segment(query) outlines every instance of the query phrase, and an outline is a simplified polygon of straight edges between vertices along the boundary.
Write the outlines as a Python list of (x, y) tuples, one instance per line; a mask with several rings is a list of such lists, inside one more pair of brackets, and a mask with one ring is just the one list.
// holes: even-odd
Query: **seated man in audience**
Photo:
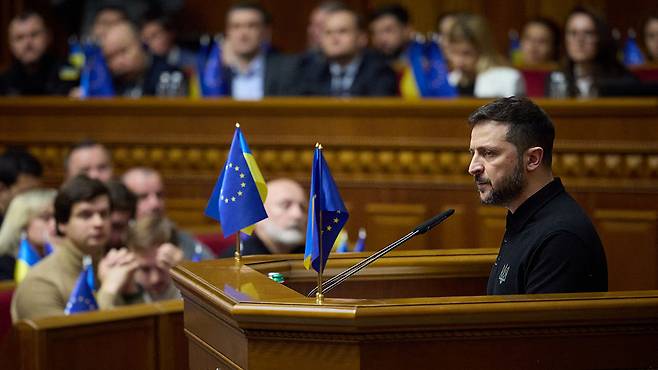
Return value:
[(104, 249), (108, 239), (110, 226), (109, 217), (112, 208), (107, 188), (102, 182), (80, 175), (65, 183), (60, 189), (55, 199), (55, 213), (56, 231), (62, 238), (52, 253), (31, 269), (16, 290), (11, 305), (12, 320), (30, 319), (64, 314), (67, 303), (83, 268), (83, 256), (91, 256), (98, 278), (96, 298), (99, 309), (106, 309), (125, 304), (124, 295), (128, 296), (133, 274), (138, 266), (137, 261), (133, 255), (125, 250), (110, 254), (101, 260)]
[[(269, 217), (256, 224), (253, 235), (243, 242), (242, 255), (268, 254), (305, 253), (305, 235), (308, 201), (303, 188), (293, 180), (283, 178), (267, 182), (268, 193), (264, 206)], [(234, 248), (229, 248), (222, 253), (222, 257), (229, 257), (234, 255)]]
[(151, 53), (165, 59), (168, 64), (187, 72), (193, 72), (197, 65), (197, 55), (190, 50), (184, 49), (176, 44), (176, 33), (169, 19), (156, 14), (147, 14), (141, 23), (141, 27), (140, 31), (142, 41), (149, 49)]
[(2, 224), (4, 214), (14, 196), (31, 189), (41, 186), (41, 179), (43, 170), (40, 162), (27, 151), (16, 149), (9, 149), (0, 156), (0, 224)]
[(130, 18), (124, 8), (117, 5), (103, 5), (97, 9), (93, 17), (93, 21), (91, 25), (90, 36), (97, 41), (102, 40), (105, 36), (110, 28), (122, 22), (129, 22)]
[(129, 250), (134, 253), (138, 264), (134, 277), (137, 289), (144, 302), (150, 302), (177, 298), (181, 297), (170, 276), (170, 269), (183, 260), (183, 252), (175, 245), (178, 241), (177, 232), (173, 223), (165, 218), (148, 216), (138, 220), (131, 229), (128, 244)]
[[(130, 169), (123, 174), (122, 181), (137, 197), (137, 207), (136, 216), (137, 220), (147, 216), (166, 217), (165, 208), (164, 187), (161, 175), (154, 169), (146, 167), (136, 167)], [(211, 259), (215, 257), (208, 247), (204, 245), (189, 234), (181, 230), (177, 232), (178, 246), (183, 250), (185, 259)]]
[(378, 8), (371, 14), (370, 19), (371, 42), (373, 48), (383, 54), (394, 66), (407, 63), (406, 58), (404, 54), (413, 36), (413, 30), (409, 22), (409, 15), (407, 10), (401, 6), (396, 4), (394, 5), (389, 5)]
[(309, 58), (301, 65), (301, 73), (300, 84), (297, 88), (300, 95), (314, 95), (343, 97), (356, 96), (391, 96), (397, 94), (397, 83), (395, 73), (379, 55), (366, 51), (367, 37), (360, 16), (352, 10), (344, 7), (331, 11), (327, 16), (321, 41), (321, 47), (324, 58)]
[(503, 206), (507, 208), (506, 227), (498, 257), (491, 270), (486, 293), (495, 295), (608, 291), (608, 276), (605, 252), (596, 230), (585, 212), (566, 191), (559, 178), (552, 177), (552, 153), (555, 130), (550, 119), (542, 109), (526, 98), (509, 97), (496, 100), (477, 109), (468, 119), (471, 126), (470, 150), (472, 157), (468, 170), (473, 177), (482, 204)]
[(117, 180), (111, 180), (105, 184), (108, 187), (110, 199), (113, 206), (110, 216), (110, 235), (106, 249), (106, 252), (112, 249), (120, 249), (126, 247), (130, 228), (130, 223), (135, 219), (137, 199), (134, 193), (131, 192), (124, 184)]
[[(143, 47), (138, 32), (133, 24), (124, 21), (110, 27), (101, 41), (102, 50), (112, 77), (115, 92), (118, 96), (135, 97), (161, 95), (186, 95), (186, 83), (181, 71), (170, 65), (162, 58), (148, 53)], [(178, 76), (176, 86), (174, 86), (174, 76)]]
[(540, 17), (532, 19), (524, 25), (520, 41), (522, 65), (525, 67), (555, 67), (559, 61), (560, 41), (560, 33), (559, 26), (549, 19)]
[(327, 16), (332, 11), (344, 7), (343, 3), (339, 1), (328, 0), (321, 3), (312, 10), (309, 19), (309, 23), (307, 27), (307, 51), (310, 53), (320, 52), (320, 41), (324, 30), (324, 26)]
[(51, 36), (42, 16), (33, 12), (27, 12), (14, 17), (9, 24), (8, 31), (9, 46), (13, 59), (11, 67), (0, 76), (0, 95), (66, 95), (69, 91), (75, 85), (76, 81), (66, 81), (59, 77), (63, 64), (47, 51), (51, 42)]
[(269, 40), (270, 28), (270, 16), (259, 4), (245, 2), (233, 5), (229, 8), (226, 18), (226, 36), (223, 47), (226, 78), (231, 96), (236, 99), (243, 100), (257, 100), (266, 96), (287, 95), (294, 70), (294, 61), (291, 57), (280, 55), (265, 49), (266, 44)]
[(67, 156), (65, 162), (65, 175), (66, 179), (70, 179), (80, 174), (84, 174), (91, 178), (99, 180), (103, 182), (107, 182), (113, 177), (113, 166), (110, 152), (104, 145), (92, 140), (83, 140), (72, 147)]

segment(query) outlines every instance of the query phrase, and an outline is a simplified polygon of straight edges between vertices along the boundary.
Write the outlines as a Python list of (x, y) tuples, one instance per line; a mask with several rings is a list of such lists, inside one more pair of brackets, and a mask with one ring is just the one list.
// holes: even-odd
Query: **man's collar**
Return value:
[(518, 207), (514, 213), (508, 211), (506, 221), (506, 227), (508, 232), (515, 233), (522, 229), (535, 213), (541, 209), (545, 204), (559, 194), (564, 192), (565, 190), (559, 177), (557, 177), (527, 199)]
[(239, 68), (235, 67), (232, 68), (233, 73), (237, 75), (247, 76), (249, 77), (254, 75), (259, 74), (264, 70), (265, 60), (265, 56), (263, 52), (258, 53), (249, 63), (245, 72), (242, 72)]
[(355, 75), (360, 65), (363, 58), (363, 54), (359, 53), (346, 65), (341, 65), (335, 62), (330, 62), (329, 67), (332, 74), (338, 75), (341, 71), (345, 73), (345, 75)]

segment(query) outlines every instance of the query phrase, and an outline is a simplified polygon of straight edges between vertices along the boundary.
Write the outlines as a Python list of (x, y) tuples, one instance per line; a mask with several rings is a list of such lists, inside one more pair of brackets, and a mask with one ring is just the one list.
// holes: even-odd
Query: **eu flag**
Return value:
[(426, 59), (424, 49), (424, 44), (420, 41), (414, 38), (410, 43), (407, 52), (407, 56), (412, 74), (415, 80), (417, 89), (421, 96), (424, 97), (428, 96), (427, 87), (427, 78), (425, 69)]
[(642, 52), (639, 47), (636, 40), (635, 36), (635, 32), (631, 30), (629, 34), (628, 38), (624, 46), (623, 53), (623, 61), (626, 66), (632, 66), (644, 64), (644, 58)]
[(437, 40), (430, 39), (432, 40), (428, 40), (426, 52), (427, 56), (428, 66), (426, 82), (427, 84), (425, 96), (432, 97), (457, 97), (457, 92), (455, 87), (449, 84), (448, 79), (448, 68)]
[(85, 62), (80, 79), (81, 95), (83, 98), (92, 97), (110, 97), (114, 96), (114, 90), (112, 82), (112, 77), (104, 59), (101, 48), (92, 43), (84, 45)]
[(65, 308), (65, 315), (76, 313), (97, 310), (98, 306), (94, 296), (93, 288), (90, 284), (90, 282), (93, 278), (93, 268), (91, 263), (91, 259), (89, 256), (85, 256), (83, 265), (84, 267), (77, 280), (73, 290)]
[(220, 40), (215, 40), (212, 44), (209, 54), (199, 78), (201, 88), (202, 96), (211, 96), (209, 97), (223, 96), (227, 95), (227, 86), (224, 74), (223, 75), (222, 54)]
[(205, 211), (206, 215), (220, 222), (225, 238), (240, 230), (250, 235), (255, 223), (268, 217), (263, 204), (267, 194), (265, 181), (238, 125), (237, 125), (234, 136), (225, 165), (214, 188)]
[(16, 283), (20, 283), (24, 278), (27, 273), (32, 266), (39, 262), (41, 258), (35, 249), (31, 245), (27, 239), (27, 238), (24, 234), (21, 238), (18, 252), (15, 265), (14, 278)]
[(312, 268), (319, 272), (323, 271), (334, 243), (349, 216), (331, 174), (328, 166), (323, 157), (321, 146), (317, 146), (315, 150), (312, 168), (311, 185), (310, 191), (304, 262), (306, 269)]

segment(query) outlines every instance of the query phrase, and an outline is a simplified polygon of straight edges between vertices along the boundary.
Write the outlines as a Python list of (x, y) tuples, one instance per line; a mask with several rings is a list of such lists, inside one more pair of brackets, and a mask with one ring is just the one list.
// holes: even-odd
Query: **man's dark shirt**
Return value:
[(63, 64), (60, 63), (52, 56), (46, 53), (38, 63), (35, 71), (29, 71), (18, 61), (14, 60), (10, 68), (0, 76), (0, 94), (4, 95), (15, 96), (25, 95), (29, 96), (36, 95), (67, 95), (70, 89), (76, 85), (77, 81), (64, 81), (60, 78), (60, 74)]
[[(241, 254), (242, 256), (253, 255), (267, 255), (271, 254), (261, 239), (254, 233), (252, 236), (242, 242), (242, 249)], [(220, 258), (234, 257), (235, 248), (228, 248), (221, 253)], [(305, 251), (305, 245), (301, 245), (293, 248), (290, 252), (291, 254), (304, 253)]]
[(508, 212), (506, 230), (497, 260), (492, 268), (487, 287), (487, 294), (518, 294), (608, 291), (608, 278), (605, 252), (595, 229), (585, 212), (565, 190), (559, 178), (555, 179), (529, 198), (513, 214)]
[[(155, 96), (158, 84), (159, 84), (161, 75), (166, 72), (170, 73), (177, 71), (182, 73), (179, 69), (168, 64), (164, 58), (149, 54), (148, 59), (148, 66), (142, 77), (134, 81), (123, 81), (117, 78), (113, 78), (113, 83), (116, 95), (121, 96), (137, 97), (146, 96)], [(187, 88), (187, 83), (184, 79), (181, 84), (185, 88)]]

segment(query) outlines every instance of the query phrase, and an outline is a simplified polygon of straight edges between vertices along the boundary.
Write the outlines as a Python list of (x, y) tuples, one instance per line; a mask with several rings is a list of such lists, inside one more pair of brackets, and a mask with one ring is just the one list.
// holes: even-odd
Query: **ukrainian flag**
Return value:
[(24, 278), (31, 267), (40, 261), (41, 258), (31, 245), (24, 235), (21, 239), (18, 253), (15, 266), (14, 278), (16, 283), (20, 283)]
[(225, 165), (216, 183), (205, 211), (206, 215), (220, 222), (225, 238), (240, 230), (246, 234), (251, 234), (253, 230), (253, 224), (268, 217), (263, 204), (267, 195), (267, 189), (265, 181), (241, 131), (237, 123), (234, 136)]

